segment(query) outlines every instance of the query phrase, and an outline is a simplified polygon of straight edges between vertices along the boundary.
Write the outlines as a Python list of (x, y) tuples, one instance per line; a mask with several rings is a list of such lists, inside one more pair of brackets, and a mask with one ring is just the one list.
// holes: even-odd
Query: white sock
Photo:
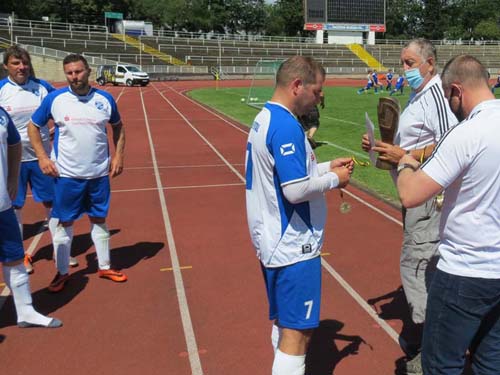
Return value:
[(271, 340), (273, 348), (275, 354), (278, 349), (281, 336), (281, 333), (282, 329), (275, 323), (273, 323), (272, 329)]
[(73, 227), (71, 226), (65, 227), (61, 225), (57, 225), (53, 239), (53, 244), (57, 269), (61, 275), (68, 274), (69, 270), (69, 262), (72, 239), (73, 239)]
[(53, 241), (55, 234), (56, 230), (59, 223), (59, 219), (57, 218), (53, 218), (51, 217), (48, 222), (48, 227)]
[(37, 312), (32, 305), (32, 298), (29, 283), (29, 277), (22, 263), (15, 266), (3, 266), (4, 279), (12, 294), (17, 314), (17, 322), (25, 322), (38, 325), (48, 326), (52, 319)]
[(109, 242), (110, 236), (109, 232), (105, 223), (101, 224), (94, 224), (94, 222), (91, 226), (91, 237), (93, 241), (96, 251), (98, 262), (98, 268), (102, 270), (110, 269), (110, 257)]
[(300, 356), (290, 355), (282, 352), (278, 349), (276, 352), (273, 364), (272, 371), (272, 375), (305, 375), (305, 355), (298, 355)]
[(22, 214), (22, 209), (14, 209), (14, 212), (17, 219), (19, 228), (21, 235), (21, 239), (23, 239), (23, 231)]

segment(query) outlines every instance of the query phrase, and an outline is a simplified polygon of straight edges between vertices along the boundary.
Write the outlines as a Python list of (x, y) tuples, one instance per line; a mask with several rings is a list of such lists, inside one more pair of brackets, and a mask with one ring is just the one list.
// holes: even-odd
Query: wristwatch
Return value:
[(412, 165), (413, 164), (405, 163), (401, 163), (403, 164), (399, 164), (397, 168), (397, 175), (399, 175), (402, 170), (408, 168), (412, 169), (414, 171), (418, 170), (416, 169), (418, 168)]

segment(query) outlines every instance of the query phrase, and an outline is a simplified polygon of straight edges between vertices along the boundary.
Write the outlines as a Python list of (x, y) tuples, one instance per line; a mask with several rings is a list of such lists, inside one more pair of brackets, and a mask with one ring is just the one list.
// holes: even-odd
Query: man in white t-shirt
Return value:
[[(53, 240), (56, 258), (57, 273), (48, 288), (50, 292), (58, 292), (63, 289), (69, 277), (69, 257), (73, 235), (73, 222), (83, 214), (87, 214), (91, 223), (91, 235), (98, 259), (99, 277), (122, 283), (128, 279), (122, 272), (110, 268), (109, 232), (105, 223), (109, 208), (110, 194), (109, 174), (114, 177), (122, 173), (125, 136), (120, 116), (115, 101), (109, 93), (92, 88), (89, 84), (90, 69), (84, 56), (72, 54), (65, 57), (63, 67), (69, 86), (52, 92), (46, 97), (33, 115), (28, 128), (28, 133), (43, 173), (55, 177), (55, 196), (53, 214), (59, 221)], [(50, 158), (44, 149), (39, 130), (47, 125), (48, 119), (53, 119), (55, 126), (54, 146)], [(110, 158), (106, 127), (109, 122), (111, 126), (116, 153)]]
[[(395, 168), (390, 173), (396, 183), (396, 167), (400, 159), (406, 154), (410, 154), (422, 161), (429, 157), (435, 145), (450, 127), (454, 126), (457, 121), (444, 97), (440, 77), (437, 71), (437, 59), (435, 47), (426, 39), (415, 39), (406, 43), (401, 52), (401, 59), (406, 78), (412, 90), (409, 101), (401, 114), (397, 131), (395, 135), (394, 145), (378, 141), (372, 150), (380, 153), (380, 159), (390, 162)], [(403, 240), (400, 261), (400, 273), (403, 287), (410, 310), (412, 320), (415, 325), (415, 334), (406, 341), (402, 348), (408, 354), (408, 361), (404, 363), (407, 373), (417, 375), (421, 373), (420, 351), (423, 325), (425, 317), (428, 290), (438, 259), (439, 232), (438, 228), (440, 213), (433, 198), (417, 207), (409, 208), (403, 207)], [(368, 138), (365, 134), (362, 141), (362, 148), (367, 151), (371, 148)]]
[(343, 158), (318, 164), (314, 153), (297, 118), (319, 103), (325, 75), (323, 68), (310, 57), (295, 56), (285, 61), (277, 71), (275, 92), (255, 119), (248, 137), (246, 160), (246, 195), (247, 217), (251, 238), (261, 265), (268, 297), (270, 319), (274, 321), (271, 338), (275, 354), (272, 375), (303, 375), (305, 370), (305, 355), (312, 332), (319, 324), (321, 289), (321, 265), (320, 254), (326, 217), (326, 205), (324, 192), (347, 185), (353, 169), (352, 158)]
[(12, 292), (17, 315), (17, 323), (20, 328), (35, 327), (57, 328), (62, 326), (62, 322), (56, 319), (45, 316), (37, 312), (33, 307), (28, 274), (23, 264), (24, 252), (20, 231), (12, 205), (12, 200), (16, 196), (18, 181), (19, 168), (22, 151), (21, 139), (15, 126), (7, 112), (0, 106), (0, 259), (6, 284)]
[(443, 71), (442, 76), (444, 92), (451, 108), (461, 122), (447, 133), (438, 144), (430, 158), (420, 166), (419, 162), (409, 155), (403, 157), (399, 163), (398, 191), (405, 207), (415, 207), (445, 189), (445, 196), (440, 225), (441, 242), (439, 246), (440, 258), (430, 289), (424, 331), (422, 359), (424, 374), (462, 374), (466, 354), (469, 350), (474, 374), (488, 375), (499, 374), (500, 365), (500, 163), (500, 100), (495, 100), (488, 83), (488, 74), (485, 68), (475, 57), (462, 54), (449, 61)]

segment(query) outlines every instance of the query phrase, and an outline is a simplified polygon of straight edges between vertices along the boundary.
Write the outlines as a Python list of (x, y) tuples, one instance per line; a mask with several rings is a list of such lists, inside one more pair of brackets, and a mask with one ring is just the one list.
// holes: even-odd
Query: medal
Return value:
[(350, 212), (352, 207), (350, 206), (352, 205), (344, 200), (343, 191), (341, 188), (339, 191), (340, 192), (340, 196), (342, 201), (339, 207), (339, 211), (343, 214), (346, 214)]

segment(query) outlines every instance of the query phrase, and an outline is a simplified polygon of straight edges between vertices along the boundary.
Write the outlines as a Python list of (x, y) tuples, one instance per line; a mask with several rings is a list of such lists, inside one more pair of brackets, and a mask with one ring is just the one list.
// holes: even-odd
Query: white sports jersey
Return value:
[(278, 267), (291, 264), (318, 256), (323, 243), (323, 231), (326, 219), (326, 202), (323, 194), (318, 194), (317, 198), (298, 204), (289, 203), (284, 196), (282, 188), (288, 184), (309, 179), (319, 175), (316, 159), (300, 124), (291, 112), (280, 104), (268, 102), (257, 116), (249, 134), (246, 157), (246, 194), (247, 216), (251, 238), (259, 259), (265, 267)]
[(500, 273), (500, 111), (500, 100), (490, 100), (482, 103), (474, 108), (468, 118), (449, 131), (437, 146), (433, 154), (422, 166), (422, 170), (436, 182), (446, 188), (440, 228), (441, 235), (439, 269), (445, 272), (461, 276), (500, 279)]
[(427, 83), (421, 91), (417, 93), (413, 93), (406, 107), (403, 111), (400, 117), (398, 129), (395, 135), (394, 143), (406, 150), (420, 149), (428, 145), (438, 142), (447, 130), (458, 122), (452, 112), (447, 101), (444, 96), (442, 88), (440, 76), (436, 75)]
[(116, 126), (120, 121), (120, 116), (115, 101), (109, 93), (93, 88), (84, 96), (75, 95), (68, 86), (50, 93), (43, 101), (32, 117), (33, 124), (39, 127), (44, 127), (49, 119), (53, 119), (56, 127), (53, 148), (51, 157), (55, 162), (61, 177), (69, 177), (87, 179), (97, 178), (108, 175), (110, 160), (106, 126), (108, 122)]
[[(19, 85), (9, 78), (6, 78), (0, 81), (0, 104), (9, 114), (17, 129), (20, 134), (23, 148), (22, 157), (22, 161), (28, 161), (37, 160), (36, 154), (29, 140), (27, 132), (27, 127), (33, 113), (40, 105), (43, 99), (51, 92), (55, 90), (48, 82), (34, 78), (29, 78), (24, 85)], [(51, 148), (50, 143), (49, 130), (46, 126), (41, 132), (43, 146), (48, 154)]]
[(11, 207), (11, 202), (7, 188), (8, 166), (7, 154), (8, 146), (16, 144), (20, 142), (20, 136), (8, 114), (0, 106), (0, 183), (0, 212), (7, 210)]
[[(404, 149), (409, 150), (421, 149), (427, 146), (438, 142), (448, 129), (457, 124), (457, 119), (449, 107), (448, 101), (445, 99), (440, 76), (436, 75), (428, 82), (420, 92), (416, 93), (413, 91), (406, 107), (401, 114), (397, 131), (395, 135), (394, 143)], [(397, 180), (397, 174), (394, 168), (391, 172), (395, 185)]]

